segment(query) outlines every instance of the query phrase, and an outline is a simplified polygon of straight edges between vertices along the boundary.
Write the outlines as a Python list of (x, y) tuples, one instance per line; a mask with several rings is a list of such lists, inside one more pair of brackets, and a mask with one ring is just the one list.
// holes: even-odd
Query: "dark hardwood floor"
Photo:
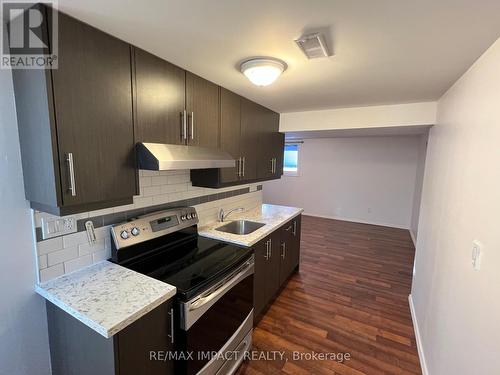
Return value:
[[(398, 229), (304, 216), (302, 220), (302, 235), (300, 271), (293, 276), (254, 330), (254, 351), (284, 351), (286, 359), (245, 361), (237, 375), (270, 374), (421, 374), (408, 301), (411, 284), (414, 253), (414, 248), (408, 231)], [(352, 359), (341, 362), (331, 360), (294, 360), (293, 351), (306, 353), (317, 352), (349, 353)]]

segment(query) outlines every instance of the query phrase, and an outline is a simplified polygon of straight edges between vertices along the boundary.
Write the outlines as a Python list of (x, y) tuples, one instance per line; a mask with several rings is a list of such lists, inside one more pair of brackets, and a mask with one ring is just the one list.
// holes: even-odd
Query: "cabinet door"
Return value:
[(280, 230), (275, 230), (271, 235), (271, 240), (270, 263), (270, 268), (268, 276), (268, 289), (269, 301), (277, 294), (279, 290), (281, 285), (280, 280), (280, 269), (281, 257), (280, 248), (281, 238), (281, 234)]
[(259, 118), (258, 123), (259, 152), (257, 164), (257, 178), (259, 179), (272, 178), (274, 165), (273, 158), (274, 158), (273, 147), (274, 138), (273, 137), (275, 129), (273, 129), (273, 121), (274, 113), (266, 108), (258, 105), (258, 116)]
[(118, 351), (115, 355), (118, 361), (119, 375), (135, 375), (139, 374), (162, 375), (167, 375), (174, 374), (173, 362), (170, 360), (150, 360), (150, 352), (161, 351), (170, 351), (173, 347), (171, 340), (171, 326), (172, 303), (168, 301), (150, 312), (146, 315), (133, 323), (117, 334), (116, 343), (116, 347)]
[(285, 135), (282, 133), (276, 132), (272, 134), (272, 154), (275, 159), (275, 169), (273, 175), (274, 178), (280, 178), (283, 174), (284, 151), (285, 141)]
[(259, 105), (247, 99), (243, 98), (241, 100), (241, 134), (240, 143), (241, 155), (244, 159), (244, 166), (243, 171), (244, 173), (243, 180), (255, 180), (257, 177), (257, 161), (259, 152), (262, 150), (259, 144), (259, 140), (260, 114)]
[(291, 263), (290, 267), (292, 272), (299, 266), (300, 260), (300, 252), (301, 230), (301, 215), (300, 215), (292, 220), (292, 234), (290, 238), (290, 253)]
[(138, 48), (134, 48), (135, 62), (135, 92), (137, 141), (146, 142), (176, 144), (182, 144), (186, 143), (187, 133), (184, 137), (183, 124), (183, 114), (185, 107), (185, 74), (184, 70)]
[[(237, 162), (240, 155), (240, 125), (241, 109), (240, 96), (226, 89), (221, 88), (220, 96), (221, 118), (221, 149), (229, 153)], [(220, 177), (221, 183), (233, 182), (238, 180), (238, 165), (233, 168), (220, 168)]]
[(186, 103), (188, 115), (188, 144), (212, 148), (219, 148), (220, 138), (220, 123), (219, 86), (187, 71), (186, 76)]
[(258, 321), (260, 315), (269, 301), (268, 282), (267, 277), (269, 273), (269, 257), (268, 244), (269, 238), (265, 238), (259, 242), (254, 246), (255, 262), (254, 269), (255, 267), (254, 280), (254, 321)]
[(283, 285), (291, 274), (292, 274), (299, 264), (300, 258), (300, 241), (301, 221), (301, 217), (300, 215), (291, 221), (285, 224), (279, 231), (281, 232), (280, 249), (281, 260), (280, 261), (279, 280), (280, 285)]
[[(63, 14), (59, 14), (59, 68), (52, 71), (54, 106), (59, 153), (59, 164), (61, 173), (62, 201), (64, 206), (122, 199), (133, 196), (135, 192), (135, 166), (132, 110), (131, 51), (129, 45), (115, 38)], [(69, 189), (72, 180), (68, 160), (70, 154), (73, 158), (75, 190), (71, 193)]]

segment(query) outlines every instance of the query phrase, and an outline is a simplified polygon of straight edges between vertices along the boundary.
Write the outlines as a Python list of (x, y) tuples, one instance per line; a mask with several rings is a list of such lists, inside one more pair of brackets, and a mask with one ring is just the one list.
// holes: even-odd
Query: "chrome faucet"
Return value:
[(224, 222), (224, 221), (231, 213), (236, 212), (244, 211), (244, 209), (243, 207), (239, 207), (239, 208), (232, 209), (228, 212), (226, 214), (222, 208), (221, 208), (218, 215), (218, 218), (220, 222)]

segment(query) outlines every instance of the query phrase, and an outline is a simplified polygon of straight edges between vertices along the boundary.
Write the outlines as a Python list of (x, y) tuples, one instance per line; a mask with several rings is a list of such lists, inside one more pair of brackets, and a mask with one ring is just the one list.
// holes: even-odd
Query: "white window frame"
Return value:
[(288, 145), (296, 145), (297, 147), (297, 154), (298, 152), (297, 161), (297, 171), (286, 171), (285, 168), (284, 159), (285, 147), (283, 150), (283, 175), (289, 177), (299, 177), (301, 174), (301, 153), (302, 143), (304, 142), (285, 142), (285, 146)]

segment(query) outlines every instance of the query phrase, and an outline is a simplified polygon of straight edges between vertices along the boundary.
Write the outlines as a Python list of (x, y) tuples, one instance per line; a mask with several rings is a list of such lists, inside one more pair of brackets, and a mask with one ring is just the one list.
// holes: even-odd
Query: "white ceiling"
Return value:
[[(59, 0), (59, 7), (63, 11), (234, 91), (280, 112), (370, 105), (432, 101), (438, 99), (500, 35), (500, 0), (251, 0)], [(273, 85), (263, 88), (254, 86), (237, 70), (240, 60), (254, 56), (271, 56), (285, 60), (289, 68)], [(304, 31), (313, 31), (321, 29), (334, 53), (332, 58), (308, 61), (293, 42)]]

